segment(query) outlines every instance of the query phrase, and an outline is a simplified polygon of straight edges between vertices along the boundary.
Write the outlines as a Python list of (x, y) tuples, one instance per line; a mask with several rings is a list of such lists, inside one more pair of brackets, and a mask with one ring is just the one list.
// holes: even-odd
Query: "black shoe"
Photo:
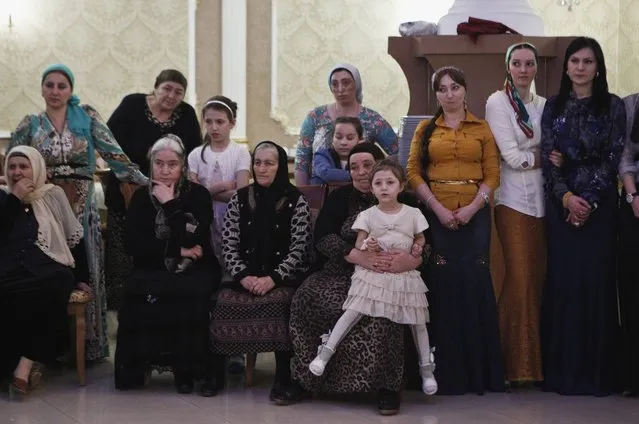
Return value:
[(296, 381), (285, 387), (276, 388), (275, 384), (271, 391), (270, 398), (275, 404), (281, 406), (285, 406), (290, 405), (311, 397), (311, 393), (308, 391), (302, 388), (300, 384)]
[(275, 399), (280, 398), (282, 397), (285, 391), (285, 387), (281, 382), (277, 381), (275, 381), (272, 387), (269, 395), (269, 399), (275, 403)]
[(215, 397), (218, 393), (218, 385), (214, 379), (206, 379), (201, 382), (198, 390), (198, 394), (203, 397)]
[(399, 412), (400, 404), (400, 396), (399, 392), (392, 391), (385, 389), (380, 389), (378, 393), (378, 409), (380, 414), (386, 416), (395, 415)]
[(183, 378), (175, 378), (175, 383), (176, 391), (180, 394), (191, 394), (194, 390), (194, 384), (193, 379), (189, 378), (181, 377)]

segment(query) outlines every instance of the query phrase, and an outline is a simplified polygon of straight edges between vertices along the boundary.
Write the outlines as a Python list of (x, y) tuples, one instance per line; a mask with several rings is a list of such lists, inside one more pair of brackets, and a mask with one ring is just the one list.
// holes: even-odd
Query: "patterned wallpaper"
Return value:
[(620, 12), (622, 24), (618, 33), (619, 43), (619, 53), (617, 69), (617, 90), (620, 95), (627, 95), (639, 92), (639, 81), (637, 71), (639, 68), (639, 30), (639, 3), (635, 0), (620, 0)]
[[(624, 12), (624, 18), (620, 26), (620, 0), (583, 0), (570, 11), (565, 7), (558, 6), (556, 0), (528, 0), (537, 14), (544, 19), (546, 36), (558, 36), (585, 35), (595, 38), (602, 45), (607, 65), (609, 87), (611, 91), (616, 93), (620, 92), (618, 70), (621, 48), (624, 55), (629, 47), (621, 44), (618, 36), (624, 29), (629, 30), (630, 28)], [(622, 0), (621, 2), (630, 3), (630, 0)], [(631, 89), (627, 84), (624, 88)]]
[(271, 115), (277, 119), (292, 133), (298, 133), (298, 128), (311, 108), (334, 101), (328, 86), (328, 72), (337, 63), (348, 62), (359, 68), (363, 83), (363, 104), (379, 112), (394, 126), (398, 126), (400, 116), (404, 116), (409, 103), (407, 83), (399, 66), (387, 53), (387, 36), (398, 35), (400, 6), (404, 0), (277, 0), (277, 105)]
[[(296, 134), (306, 114), (315, 106), (331, 102), (332, 97), (327, 85), (327, 71), (339, 61), (349, 61), (360, 69), (364, 88), (364, 104), (380, 112), (393, 126), (397, 126), (408, 107), (408, 89), (402, 70), (387, 53), (387, 36), (396, 35), (398, 24), (406, 15), (399, 12), (409, 0), (353, 0), (346, 2), (339, 0), (277, 0), (277, 104), (272, 111), (272, 116), (283, 124), (289, 133)], [(547, 35), (553, 36), (588, 35), (596, 38), (602, 45), (606, 57), (610, 89), (623, 96), (639, 90), (639, 85), (634, 72), (639, 64), (639, 33), (636, 29), (639, 22), (639, 0), (582, 0), (571, 12), (557, 5), (557, 0), (529, 0), (532, 7), (544, 20)]]
[(152, 91), (155, 76), (163, 68), (175, 68), (187, 74), (188, 60), (188, 0), (19, 0), (11, 3), (20, 8), (14, 15), (13, 28), (9, 31), (4, 16), (0, 16), (0, 110), (0, 131), (12, 131), (24, 115), (42, 110), (45, 106), (40, 93), (41, 72), (49, 63), (64, 62), (74, 71), (76, 82), (75, 93), (79, 95), (83, 103), (92, 104), (106, 120), (125, 94)]

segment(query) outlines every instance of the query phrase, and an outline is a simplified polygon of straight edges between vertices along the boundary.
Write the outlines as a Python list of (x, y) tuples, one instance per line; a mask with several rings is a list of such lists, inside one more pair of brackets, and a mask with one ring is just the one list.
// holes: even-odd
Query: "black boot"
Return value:
[(179, 394), (191, 394), (194, 390), (194, 381), (190, 373), (183, 371), (174, 368), (174, 383), (176, 390)]
[(208, 378), (201, 381), (198, 391), (198, 394), (203, 397), (215, 397), (218, 393), (218, 385), (215, 379), (211, 378)]
[(399, 411), (401, 401), (399, 392), (397, 392), (385, 389), (380, 389), (378, 392), (378, 409), (380, 414), (386, 416), (392, 415), (396, 415)]

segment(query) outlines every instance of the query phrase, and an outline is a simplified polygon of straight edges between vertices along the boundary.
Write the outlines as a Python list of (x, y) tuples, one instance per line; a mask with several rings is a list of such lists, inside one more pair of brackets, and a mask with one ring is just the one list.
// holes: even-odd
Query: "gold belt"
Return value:
[(481, 184), (481, 180), (433, 180), (430, 182), (440, 184), (456, 185), (458, 185), (475, 184), (473, 185)]

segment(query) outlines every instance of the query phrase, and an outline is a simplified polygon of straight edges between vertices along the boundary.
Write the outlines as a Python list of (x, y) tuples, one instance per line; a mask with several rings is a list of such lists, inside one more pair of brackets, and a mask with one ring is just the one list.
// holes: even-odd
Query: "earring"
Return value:
[(595, 77), (599, 77), (599, 72), (597, 72)]

